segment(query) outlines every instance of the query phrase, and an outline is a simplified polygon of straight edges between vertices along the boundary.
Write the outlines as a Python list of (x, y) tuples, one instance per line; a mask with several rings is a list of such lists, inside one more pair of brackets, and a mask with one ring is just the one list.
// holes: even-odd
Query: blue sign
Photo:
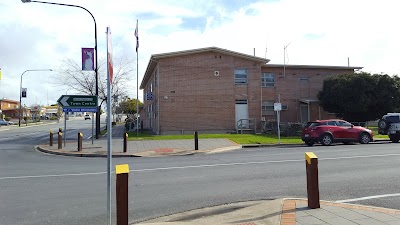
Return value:
[(63, 108), (63, 112), (97, 112), (97, 108)]
[(154, 98), (154, 96), (152, 92), (148, 92), (146, 95), (146, 100), (153, 100)]

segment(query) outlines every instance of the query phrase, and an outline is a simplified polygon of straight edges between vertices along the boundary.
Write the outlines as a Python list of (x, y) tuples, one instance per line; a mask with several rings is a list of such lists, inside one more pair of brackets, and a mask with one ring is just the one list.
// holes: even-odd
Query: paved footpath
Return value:
[[(123, 153), (123, 138), (125, 134), (125, 126), (120, 124), (113, 127), (112, 132), (112, 142), (111, 146), (113, 157), (148, 157), (172, 155), (182, 155), (202, 153), (207, 154), (231, 150), (236, 149), (240, 149), (242, 146), (227, 139), (198, 139), (199, 149), (195, 151), (195, 146), (194, 139), (188, 140), (143, 140), (127, 141), (127, 151)], [(66, 146), (63, 143), (62, 149), (58, 149), (57, 138), (55, 134), (53, 146), (51, 146), (47, 143), (37, 146), (37, 150), (48, 153), (63, 155), (89, 157), (107, 157), (107, 135), (104, 136), (94, 141), (92, 145), (92, 139), (84, 140), (83, 142), (82, 151), (78, 151), (78, 145), (77, 140), (67, 141)]]
[(141, 223), (140, 225), (165, 225), (169, 224), (182, 225), (218, 224), (251, 225), (358, 225), (391, 225), (400, 224), (400, 210), (382, 208), (334, 202), (320, 201), (320, 208), (316, 209), (309, 209), (307, 206), (307, 199), (298, 199), (289, 198), (283, 199), (243, 202), (195, 210), (159, 218)]

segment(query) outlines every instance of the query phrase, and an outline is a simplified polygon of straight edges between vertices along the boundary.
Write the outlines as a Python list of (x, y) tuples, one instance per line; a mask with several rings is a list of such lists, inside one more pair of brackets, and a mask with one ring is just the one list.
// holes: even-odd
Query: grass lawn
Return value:
[[(224, 138), (229, 139), (239, 144), (278, 144), (278, 139), (277, 135), (253, 134), (199, 134), (198, 137), (199, 139), (216, 138)], [(136, 132), (128, 132), (129, 137), (128, 140), (165, 140), (188, 139), (194, 139), (194, 135), (152, 135), (148, 132), (140, 133), (138, 137)], [(299, 137), (281, 137), (281, 143), (303, 143)]]
[(378, 133), (378, 127), (374, 127), (370, 126), (372, 127), (368, 127), (368, 129), (372, 130), (374, 137), (375, 138), (388, 138), (388, 135), (382, 135)]
[[(239, 144), (278, 144), (278, 139), (277, 135), (263, 134), (199, 134), (198, 137), (200, 139), (215, 138), (225, 138), (235, 142)], [(194, 135), (153, 135), (148, 132), (139, 133), (138, 137), (136, 132), (128, 132), (128, 140), (132, 141), (137, 140), (166, 140), (189, 139), (194, 139)], [(287, 144), (299, 144), (304, 143), (299, 136), (287, 137), (281, 136), (280, 143)], [(367, 127), (372, 130), (375, 138), (388, 138), (388, 135), (382, 135), (378, 134), (378, 127)]]

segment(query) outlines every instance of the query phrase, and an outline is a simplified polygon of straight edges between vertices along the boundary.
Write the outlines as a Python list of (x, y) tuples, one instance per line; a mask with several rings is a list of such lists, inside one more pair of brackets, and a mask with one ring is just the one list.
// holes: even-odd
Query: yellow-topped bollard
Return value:
[(319, 208), (320, 208), (319, 190), (318, 169), (318, 157), (312, 152), (305, 152), (306, 165), (307, 183), (307, 185), (308, 207), (312, 209)]
[(50, 146), (53, 146), (53, 133), (51, 129), (50, 132), (50, 137), (49, 135), (50, 141), (49, 142)]
[(83, 135), (80, 131), (78, 134), (78, 150), (79, 152), (82, 151), (82, 147)]
[(116, 181), (116, 209), (117, 225), (127, 225), (128, 223), (128, 185), (129, 165), (127, 164), (122, 164), (120, 165), (116, 165), (116, 176), (117, 174)]
[(312, 152), (305, 152), (305, 157), (307, 161), (308, 164), (311, 164), (311, 159), (318, 159), (318, 157)]

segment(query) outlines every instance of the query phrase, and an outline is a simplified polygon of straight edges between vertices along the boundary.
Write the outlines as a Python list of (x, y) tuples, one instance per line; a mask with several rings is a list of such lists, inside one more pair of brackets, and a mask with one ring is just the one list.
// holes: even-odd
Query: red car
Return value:
[(359, 126), (355, 126), (347, 121), (335, 119), (329, 120), (317, 120), (312, 122), (308, 122), (306, 126), (302, 129), (302, 139), (308, 146), (312, 146), (315, 143), (319, 142), (324, 146), (330, 145), (334, 142), (341, 142), (345, 144), (352, 142), (358, 142), (362, 144), (367, 144), (373, 140), (373, 135), (372, 131), (363, 127)]

